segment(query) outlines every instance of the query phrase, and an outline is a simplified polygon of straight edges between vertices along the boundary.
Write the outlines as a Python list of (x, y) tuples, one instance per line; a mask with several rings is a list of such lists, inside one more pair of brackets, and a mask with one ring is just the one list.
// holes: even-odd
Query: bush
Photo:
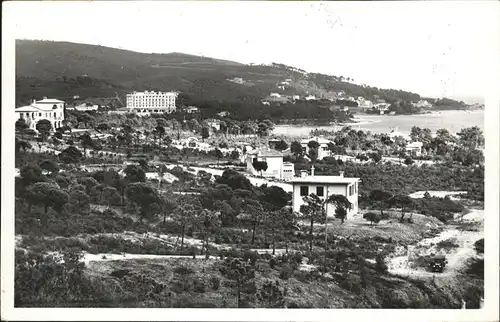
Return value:
[(249, 261), (253, 264), (252, 265), (260, 258), (260, 255), (255, 251), (253, 251), (245, 250), (242, 257), (244, 261), (251, 260)]
[(379, 273), (382, 274), (386, 273), (388, 271), (388, 267), (384, 260), (384, 259), (381, 255), (377, 255), (376, 260), (375, 270)]
[(457, 243), (456, 239), (452, 238), (444, 240), (443, 240), (437, 243), (436, 246), (437, 249), (447, 249), (456, 248), (460, 246)]
[(221, 282), (220, 283), (220, 278), (216, 276), (212, 276), (210, 279), (210, 284), (213, 290), (218, 290), (220, 286)]
[(478, 252), (476, 253), (483, 254), (484, 252), (484, 238), (477, 240), (474, 244), (475, 250)]
[(271, 269), (274, 269), (277, 263), (277, 260), (275, 258), (271, 258), (269, 261), (269, 265)]
[(283, 267), (282, 268), (280, 271), (279, 278), (283, 280), (287, 280), (291, 277), (292, 277), (294, 271), (292, 267), (289, 265), (287, 265)]
[(194, 282), (194, 291), (198, 293), (204, 293), (206, 290), (206, 286), (204, 281), (200, 279), (195, 279)]

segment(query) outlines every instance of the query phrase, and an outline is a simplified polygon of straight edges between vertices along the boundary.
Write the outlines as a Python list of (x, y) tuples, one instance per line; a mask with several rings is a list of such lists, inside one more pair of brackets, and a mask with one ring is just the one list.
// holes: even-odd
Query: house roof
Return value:
[(252, 151), (248, 154), (255, 154), (259, 156), (260, 157), (283, 157), (283, 154), (280, 152), (276, 150), (268, 149), (258, 149), (253, 151)]
[(349, 184), (362, 181), (359, 179), (361, 178), (353, 178), (338, 176), (311, 176), (309, 175), (305, 177), (296, 177), (289, 181), (292, 183), (315, 183), (336, 184)]
[(315, 141), (319, 143), (320, 144), (326, 144), (331, 143), (331, 141), (320, 137), (311, 137), (313, 138), (305, 139), (301, 140), (301, 144), (306, 144), (310, 142), (311, 141)]
[(63, 103), (65, 102), (60, 100), (54, 99), (41, 99), (43, 100), (36, 101), (36, 103), (47, 104), (53, 103), (51, 104), (59, 103)]
[(28, 106), (23, 106), (15, 109), (16, 112), (36, 112), (45, 111), (45, 110), (39, 107), (32, 105), (26, 105)]
[(405, 147), (410, 148), (418, 148), (423, 146), (423, 143), (421, 142), (412, 142), (406, 145), (408, 146)]

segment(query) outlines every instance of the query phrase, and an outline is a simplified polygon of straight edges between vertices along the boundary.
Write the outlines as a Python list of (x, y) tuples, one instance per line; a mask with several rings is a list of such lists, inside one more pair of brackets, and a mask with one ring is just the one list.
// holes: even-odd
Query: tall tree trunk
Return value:
[(315, 220), (311, 219), (310, 230), (309, 234), (310, 236), (310, 242), (309, 249), (310, 247), (310, 252), (312, 252), (313, 242), (313, 225), (314, 221)]
[(240, 287), (240, 283), (241, 282), (237, 281), (237, 307), (240, 308), (241, 302), (241, 296)]
[(28, 202), (28, 213), (31, 213), (32, 203), (30, 202)]
[(400, 221), (402, 223), (404, 219), (405, 213), (403, 208), (402, 207)]
[(163, 226), (165, 226), (166, 222), (166, 215), (168, 214), (164, 213), (163, 216)]
[(252, 237), (251, 244), (253, 245), (255, 241), (256, 224), (256, 222), (253, 223), (252, 232)]
[(205, 242), (205, 253), (206, 251), (205, 258), (208, 259), (209, 259), (209, 240), (208, 233), (206, 233)]
[(181, 235), (181, 252), (183, 248), (184, 239), (185, 231), (185, 225), (182, 226)]
[(44, 209), (44, 213), (47, 214), (48, 209), (48, 205), (43, 206), (46, 207)]
[(272, 237), (273, 253), (271, 254), (275, 255), (275, 228), (273, 228), (272, 231)]

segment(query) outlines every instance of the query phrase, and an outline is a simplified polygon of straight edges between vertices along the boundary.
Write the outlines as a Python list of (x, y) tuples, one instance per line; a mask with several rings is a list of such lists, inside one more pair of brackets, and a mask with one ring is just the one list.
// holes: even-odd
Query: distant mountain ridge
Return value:
[[(284, 95), (313, 95), (324, 98), (334, 97), (341, 92), (347, 96), (362, 97), (372, 100), (376, 99), (413, 101), (422, 98), (418, 94), (404, 91), (356, 85), (346, 81), (347, 78), (307, 72), (298, 68), (275, 63), (268, 65), (243, 64), (237, 62), (174, 52), (166, 54), (142, 53), (102, 46), (64, 42), (33, 40), (16, 40), (16, 102), (21, 105), (33, 97), (51, 96), (64, 99), (74, 95), (99, 97), (119, 95), (123, 96), (126, 92), (144, 90), (179, 91), (196, 102), (211, 101), (222, 101), (243, 103), (247, 102), (258, 103), (275, 91)], [(239, 83), (227, 80), (237, 79), (245, 80)], [(289, 85), (279, 87), (286, 80)]]

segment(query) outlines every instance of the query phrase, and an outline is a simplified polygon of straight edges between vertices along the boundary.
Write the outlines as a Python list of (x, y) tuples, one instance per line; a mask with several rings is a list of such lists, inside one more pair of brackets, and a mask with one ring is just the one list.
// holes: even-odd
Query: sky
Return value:
[(489, 69), (494, 50), (500, 38), (496, 4), (490, 1), (452, 2), (345, 2), (240, 2), (222, 1), (214, 2), (134, 1), (42, 2), (28, 1), (3, 4), (3, 18), (8, 17), (13, 24), (12, 33), (18, 39), (38, 39), (93, 44), (150, 53), (180, 52), (248, 63), (282, 63), (310, 71), (353, 78), (355, 82), (379, 87), (409, 90), (429, 97), (450, 97), (471, 102), (480, 101), (488, 84)]

